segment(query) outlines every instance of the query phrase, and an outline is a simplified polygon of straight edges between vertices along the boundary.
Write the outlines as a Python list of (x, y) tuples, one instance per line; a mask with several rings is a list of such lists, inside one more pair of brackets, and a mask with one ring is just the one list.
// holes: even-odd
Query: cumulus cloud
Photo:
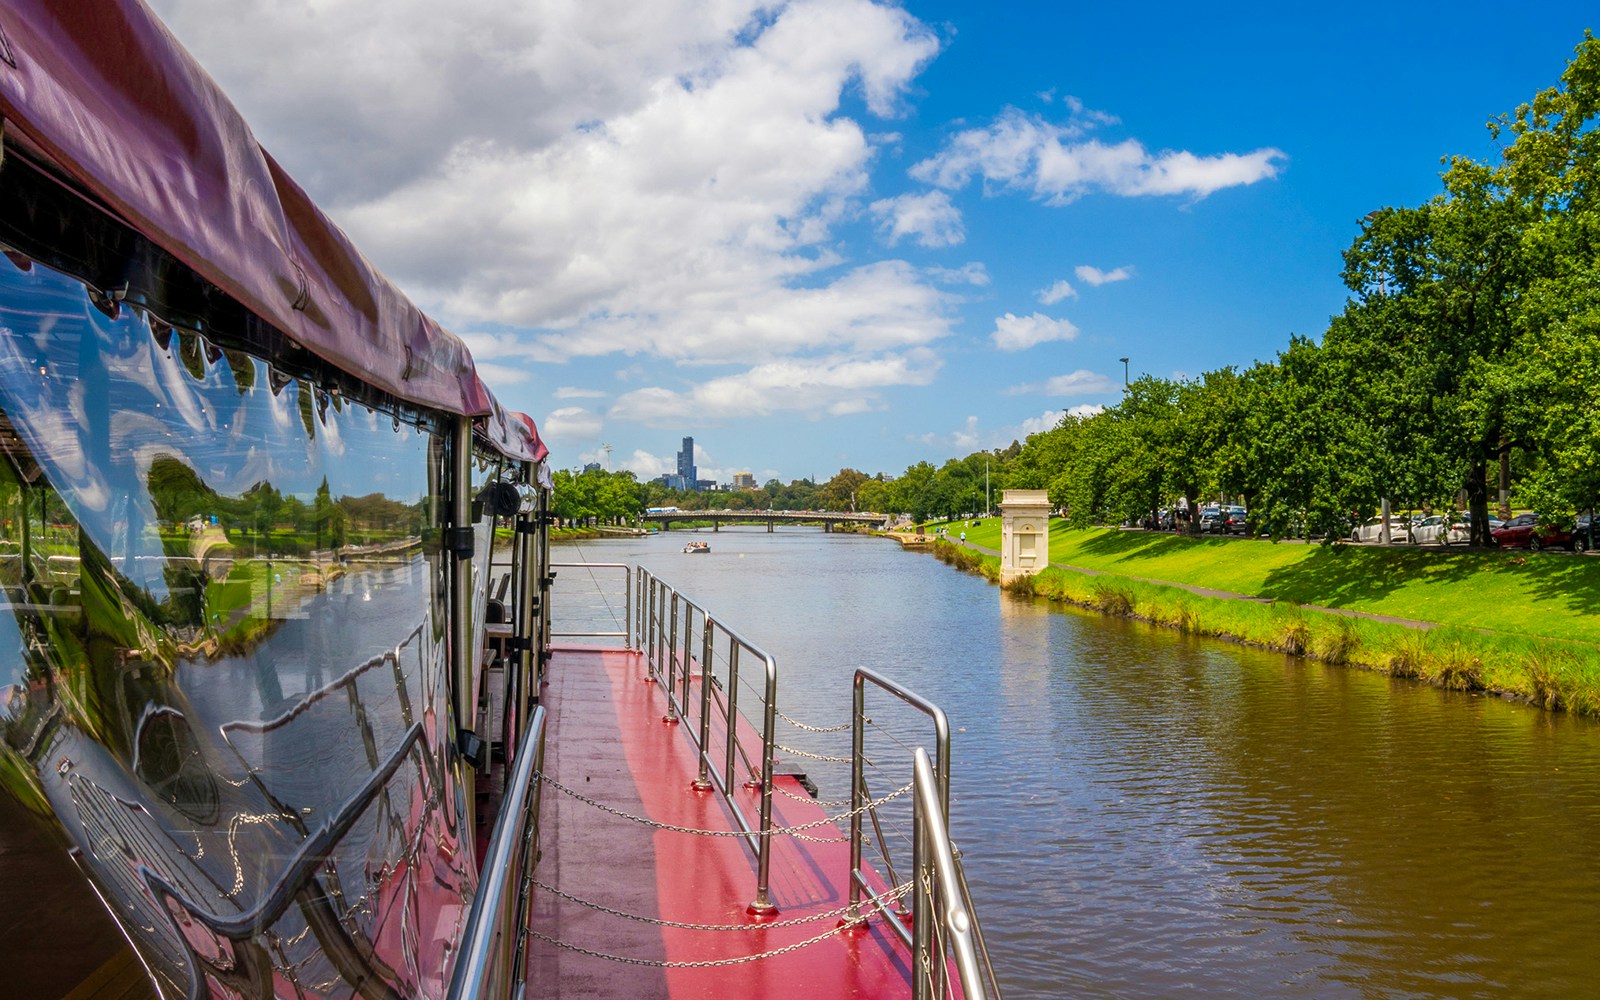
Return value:
[(1113, 391), (1115, 384), (1109, 377), (1084, 369), (1079, 369), (1067, 374), (1054, 376), (1042, 382), (1015, 386), (1006, 390), (1007, 394), (1039, 394), (1059, 396), (1097, 394)]
[(1181, 150), (1152, 152), (1134, 138), (1109, 144), (1085, 134), (1107, 123), (1108, 118), (1078, 111), (1063, 125), (1009, 107), (991, 125), (959, 132), (939, 153), (912, 166), (912, 177), (948, 190), (960, 189), (976, 178), (995, 188), (1022, 191), (1051, 204), (1066, 204), (1094, 190), (1120, 196), (1186, 196), (1198, 200), (1224, 188), (1251, 184), (1278, 176), (1287, 157), (1278, 149), (1266, 147), (1246, 153), (1226, 153), (1204, 156)]
[[(940, 46), (934, 34), (899, 6), (867, 0), (669, 0), (643, 5), (628, 0), (426, 3), (394, 0), (376, 16), (371, 0), (325, 0), (288, 9), (234, 0), (157, 0), (158, 13), (243, 102), (262, 139), (381, 267), (452, 328), (497, 328), (490, 360), (525, 364), (626, 351), (689, 361), (768, 360), (799, 351), (880, 352), (928, 343), (949, 333), (948, 301), (926, 276), (898, 260), (842, 268), (833, 230), (860, 210), (880, 142), (898, 141), (892, 132), (870, 132), (840, 108), (845, 93), (859, 94), (874, 116), (896, 115), (907, 86)], [(935, 241), (956, 236), (937, 192), (926, 199), (921, 223), (902, 205), (906, 235)]]
[(1105, 406), (1098, 404), (1082, 404), (1069, 408), (1066, 412), (1068, 415), (1081, 418), (1085, 418), (1094, 416), (1105, 411)]
[(603, 428), (603, 418), (581, 407), (562, 407), (550, 412), (539, 425), (542, 436), (548, 441), (558, 442), (564, 445), (590, 441), (599, 436)]
[(1051, 305), (1068, 298), (1077, 298), (1077, 292), (1070, 283), (1063, 279), (1057, 281), (1048, 288), (1039, 290), (1036, 294), (1042, 304)]
[(1025, 317), (1019, 317), (1009, 312), (997, 319), (991, 338), (996, 347), (1005, 352), (1017, 352), (1049, 341), (1070, 341), (1078, 336), (1079, 330), (1071, 322), (1064, 319), (1053, 319), (1037, 312)]
[(1090, 285), (1097, 287), (1107, 284), (1126, 280), (1132, 277), (1134, 269), (1130, 266), (1124, 266), (1116, 268), (1108, 272), (1090, 265), (1079, 265), (1075, 270), (1076, 277)]
[(815, 418), (823, 414), (842, 415), (880, 408), (882, 390), (898, 385), (928, 385), (938, 367), (938, 361), (924, 351), (867, 358), (835, 357), (812, 359), (783, 359), (677, 390), (654, 385), (621, 395), (607, 415), (613, 419), (635, 421), (655, 426), (692, 419), (703, 423), (763, 416), (783, 412)]
[(970, 262), (959, 268), (927, 267), (924, 273), (937, 282), (944, 284), (964, 284), (982, 287), (990, 284), (990, 277), (985, 266), (980, 262)]
[(930, 248), (952, 246), (960, 243), (964, 238), (961, 216), (945, 191), (935, 190), (921, 194), (909, 193), (873, 202), (869, 210), (877, 221), (880, 235), (892, 247), (904, 237), (912, 237), (919, 245)]
[(608, 394), (602, 391), (569, 386), (562, 386), (555, 390), (554, 394), (557, 399), (603, 398)]

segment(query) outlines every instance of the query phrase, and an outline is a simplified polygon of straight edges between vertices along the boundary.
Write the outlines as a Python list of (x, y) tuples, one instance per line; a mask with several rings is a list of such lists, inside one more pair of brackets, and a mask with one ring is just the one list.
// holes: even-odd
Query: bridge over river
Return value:
[(859, 524), (877, 527), (885, 526), (889, 515), (869, 512), (763, 510), (726, 510), (684, 510), (647, 512), (641, 516), (641, 524), (658, 524), (664, 532), (674, 523), (692, 521), (698, 522), (711, 521), (714, 531), (720, 530), (721, 523), (765, 523), (770, 534), (777, 523), (822, 524), (824, 532), (831, 532), (835, 524)]

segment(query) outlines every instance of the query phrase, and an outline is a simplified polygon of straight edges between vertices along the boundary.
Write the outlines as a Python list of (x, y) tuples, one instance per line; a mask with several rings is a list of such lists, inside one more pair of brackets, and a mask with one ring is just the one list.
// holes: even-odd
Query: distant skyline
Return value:
[(919, 2), (702, 0), (527, 0), (521, 3), (324, 0), (298, 6), (224, 0), (152, 0), (152, 6), (240, 106), (261, 141), (388, 276), (467, 343), (500, 400), (535, 417), (560, 468), (599, 462), (650, 478), (677, 471), (675, 440), (692, 434), (701, 478), (826, 479), (846, 465), (873, 475), (999, 446), (1120, 397), (1125, 356), (1132, 376), (1186, 377), (1274, 356), (1294, 334), (1318, 337), (1345, 302), (1340, 260), (1365, 213), (1384, 205), (1415, 205), (1438, 193), (1441, 156), (1496, 157), (1485, 123), (1554, 84), (1585, 29), (1600, 20), (1592, 4), (1505, 5), (1477, 2), (1347, 6)]

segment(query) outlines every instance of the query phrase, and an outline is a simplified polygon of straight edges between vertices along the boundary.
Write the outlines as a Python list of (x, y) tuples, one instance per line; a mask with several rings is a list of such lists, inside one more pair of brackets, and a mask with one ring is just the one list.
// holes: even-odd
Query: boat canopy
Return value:
[(221, 89), (140, 0), (64, 4), (56, 0), (8, 0), (0, 11), (0, 106), (7, 144), (24, 149), (299, 345), (325, 361), (404, 401), (474, 418), (491, 443), (511, 456), (538, 461), (547, 453), (528, 417), (503, 411), (480, 378), (465, 344), (425, 314), (380, 273), (265, 150)]

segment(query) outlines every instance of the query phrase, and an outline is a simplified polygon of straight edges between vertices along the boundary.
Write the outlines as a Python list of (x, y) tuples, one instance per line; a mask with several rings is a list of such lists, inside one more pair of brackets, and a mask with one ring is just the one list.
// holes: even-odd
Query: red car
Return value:
[(1531, 551), (1552, 547), (1571, 548), (1573, 539), (1570, 530), (1549, 524), (1540, 525), (1538, 514), (1519, 514), (1491, 532), (1491, 537), (1500, 547), (1511, 548), (1526, 547)]

